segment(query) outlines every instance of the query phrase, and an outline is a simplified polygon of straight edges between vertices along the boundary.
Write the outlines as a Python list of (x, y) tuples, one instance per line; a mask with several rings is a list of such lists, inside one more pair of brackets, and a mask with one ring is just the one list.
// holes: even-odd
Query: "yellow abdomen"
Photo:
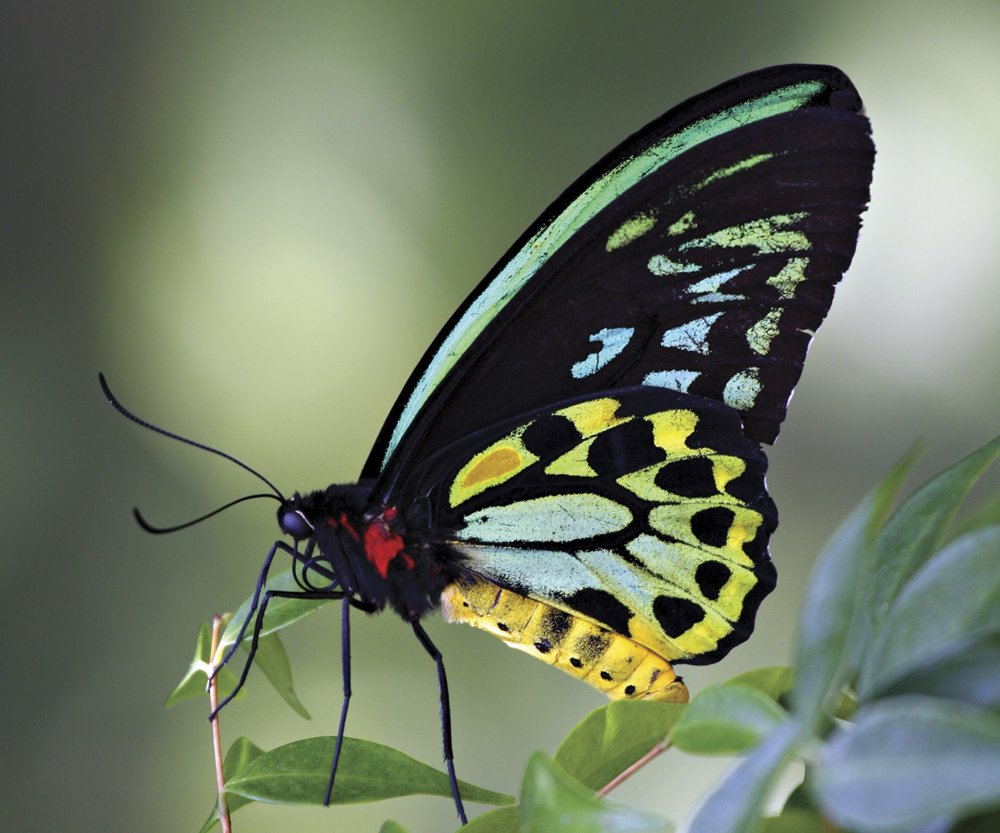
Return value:
[(661, 656), (623, 636), (593, 623), (482, 580), (453, 582), (441, 595), (441, 613), (447, 621), (466, 623), (490, 632), (507, 643), (565, 671), (599, 689), (612, 699), (643, 699), (685, 703), (689, 696), (685, 685), (676, 675), (671, 664)]

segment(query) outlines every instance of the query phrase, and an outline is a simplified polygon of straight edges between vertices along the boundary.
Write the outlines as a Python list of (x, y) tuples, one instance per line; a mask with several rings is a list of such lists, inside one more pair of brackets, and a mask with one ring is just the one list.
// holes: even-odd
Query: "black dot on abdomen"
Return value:
[(694, 457), (666, 464), (657, 472), (654, 483), (660, 488), (679, 496), (693, 498), (711, 497), (718, 494), (712, 461), (706, 457)]
[(687, 599), (660, 595), (654, 599), (652, 607), (654, 615), (668, 637), (675, 638), (682, 635), (704, 619), (706, 613), (702, 607)]
[(730, 509), (722, 507), (714, 507), (699, 511), (691, 517), (691, 531), (702, 544), (718, 548), (723, 547), (727, 543), (729, 530), (735, 517), (735, 513)]
[(712, 601), (716, 601), (722, 589), (728, 581), (732, 574), (730, 568), (718, 561), (705, 561), (698, 566), (695, 575), (695, 580), (703, 596)]

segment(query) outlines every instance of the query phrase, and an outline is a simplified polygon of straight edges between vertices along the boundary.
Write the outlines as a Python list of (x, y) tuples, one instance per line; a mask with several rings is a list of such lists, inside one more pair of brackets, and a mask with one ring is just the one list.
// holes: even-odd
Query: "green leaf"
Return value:
[[(245, 737), (240, 737), (231, 746), (223, 762), (223, 770), (224, 778), (228, 780), (235, 776), (252, 761), (264, 753), (262, 749)], [(237, 810), (251, 802), (243, 797), (232, 795), (227, 795), (227, 806), (231, 815)], [(211, 814), (199, 833), (205, 833), (220, 822), (218, 798)]]
[(738, 754), (755, 745), (785, 722), (789, 716), (775, 701), (759, 690), (745, 685), (731, 682), (725, 685), (706, 688), (694, 698), (670, 732), (670, 741), (684, 751), (699, 754)]
[(558, 749), (553, 759), (554, 763), (585, 786), (595, 790), (602, 787), (642, 757), (667, 735), (685, 708), (685, 704), (645, 701), (618, 700), (595, 709), (569, 733)]
[[(332, 601), (327, 599), (302, 599), (274, 598), (268, 604), (261, 632), (262, 637), (286, 627)], [(232, 645), (249, 612), (253, 596), (251, 594), (240, 606), (232, 616), (222, 636), (214, 659), (219, 662)], [(302, 589), (296, 584), (291, 569), (269, 578), (264, 590), (298, 591)], [(251, 639), (255, 622), (251, 619), (244, 636), (244, 642)], [(265, 592), (261, 592), (261, 602)]]
[(869, 612), (877, 629), (902, 589), (937, 549), (958, 507), (969, 490), (1000, 453), (1000, 436), (938, 475), (913, 492), (888, 520), (873, 544), (874, 561), (873, 590)]
[(968, 534), (950, 544), (929, 560), (907, 585), (885, 618), (868, 655), (858, 683), (858, 691), (862, 701), (868, 700), (902, 679), (983, 637), (1000, 632), (1000, 525)]
[(777, 778), (797, 752), (803, 732), (794, 720), (789, 720), (780, 726), (743, 760), (709, 795), (699, 808), (687, 829), (688, 833), (755, 833), (763, 823), (760, 817), (763, 806)]
[(947, 532), (947, 540), (953, 540), (969, 532), (988, 526), (1000, 524), (1000, 493), (976, 506), (971, 512), (964, 514), (953, 522)]
[[(212, 667), (210, 663), (211, 639), (212, 627), (207, 623), (202, 623), (196, 645), (195, 654), (187, 672), (178, 685), (168, 697), (164, 705), (168, 708), (182, 701), (198, 697), (207, 698), (207, 682)], [(234, 690), (238, 681), (228, 669), (224, 669), (217, 675), (219, 699), (222, 700)], [(237, 700), (242, 696), (242, 692), (237, 696)]]
[(951, 833), (996, 833), (1000, 828), (1000, 808), (986, 813), (968, 818), (961, 822), (952, 829)]
[(563, 833), (605, 833), (609, 831), (664, 831), (673, 828), (666, 820), (648, 813), (597, 799), (592, 792), (556, 766), (542, 752), (536, 752), (530, 759), (523, 779), (520, 809), (521, 830), (525, 833), (549, 833), (554, 830)]
[(255, 656), (255, 662), (280, 695), (293, 710), (305, 719), (310, 719), (310, 715), (299, 700), (293, 689), (290, 664), (278, 633), (274, 632), (260, 638)]
[(726, 681), (723, 685), (743, 685), (759, 690), (776, 702), (781, 700), (793, 689), (795, 681), (795, 669), (783, 666), (771, 666), (757, 669), (740, 674)]
[(815, 811), (797, 808), (785, 808), (780, 816), (764, 818), (760, 829), (760, 833), (825, 833), (829, 828), (825, 827), (822, 817)]
[(408, 831), (398, 822), (394, 820), (386, 820), (380, 828), (379, 833), (408, 833)]
[(861, 656), (848, 647), (866, 644), (868, 636), (860, 627), (859, 609), (863, 602), (869, 567), (868, 547), (877, 527), (922, 452), (922, 446), (914, 445), (879, 485), (874, 488), (839, 526), (820, 554), (809, 581), (800, 619), (795, 650), (797, 677), (792, 699), (806, 731), (817, 732), (823, 721), (823, 704), (832, 692), (838, 691), (853, 674)]
[[(452, 798), (449, 776), (390, 747), (368, 741), (345, 737), (330, 804), (361, 803), (408, 795), (423, 794)], [(317, 737), (298, 741), (279, 747), (257, 758), (225, 785), (226, 793), (257, 801), (298, 804), (323, 804), (335, 749), (336, 737)], [(474, 786), (460, 781), (459, 788), (463, 799), (480, 803), (499, 805), (514, 803), (513, 797)]]
[(1000, 804), (1000, 717), (963, 704), (931, 698), (908, 696), (879, 701), (860, 710), (856, 724), (835, 734), (822, 751), (820, 765), (816, 771), (815, 785), (826, 812), (841, 826), (862, 833), (904, 833), (939, 818), (958, 819)]
[(508, 806), (491, 810), (478, 816), (460, 829), (462, 833), (520, 833), (520, 819), (518, 806)]
[(889, 689), (888, 694), (894, 695), (910, 693), (947, 698), (982, 707), (994, 709), (1000, 708), (1000, 634), (960, 646), (939, 660), (901, 679)]

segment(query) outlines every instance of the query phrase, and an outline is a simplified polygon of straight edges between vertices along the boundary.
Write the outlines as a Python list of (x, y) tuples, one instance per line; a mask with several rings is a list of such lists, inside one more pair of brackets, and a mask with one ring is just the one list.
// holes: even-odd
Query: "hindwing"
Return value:
[(429, 537), (460, 552), (465, 571), (626, 636), (670, 661), (713, 662), (749, 636), (758, 604), (774, 585), (775, 576), (766, 545), (778, 519), (765, 487), (766, 457), (744, 434), (737, 413), (709, 400), (655, 387), (635, 387), (564, 402), (505, 422), (460, 441), (433, 458), (404, 488), (406, 505), (423, 506), (430, 521)]

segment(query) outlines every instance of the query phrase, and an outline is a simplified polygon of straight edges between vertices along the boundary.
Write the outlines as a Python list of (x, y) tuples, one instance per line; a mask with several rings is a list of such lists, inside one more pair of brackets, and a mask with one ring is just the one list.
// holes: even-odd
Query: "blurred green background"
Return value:
[[(1000, 4), (852, 2), (244, 3), (16, 3), (0, 4), (0, 288), (0, 446), (4, 543), (0, 557), (0, 827), (4, 830), (195, 831), (214, 802), (207, 703), (160, 708), (190, 659), (200, 622), (242, 601), (276, 532), (272, 505), (248, 504), (192, 530), (158, 539), (141, 533), (129, 514), (134, 503), (161, 524), (187, 519), (259, 486), (233, 465), (140, 430), (114, 414), (100, 395), (95, 373), (103, 369), (120, 398), (142, 416), (240, 456), (289, 492), (354, 478), (401, 384), (449, 313), (536, 215), (577, 175), (625, 136), (680, 100), (747, 70), (790, 61), (834, 63), (850, 74), (866, 101), (878, 149), (873, 196), (855, 261), (813, 350), (772, 459), (769, 483), (783, 519), (771, 547), (781, 577), (751, 641), (717, 667), (682, 670), (693, 689), (757, 666), (784, 663), (809, 566), (838, 519), (918, 435), (930, 440), (925, 476), (1000, 432), (1000, 275)], [(553, 752), (564, 733), (603, 698), (586, 686), (471, 629), (446, 625), (434, 616), (427, 627), (448, 661), (460, 777), (513, 794), (530, 751)], [(430, 764), (440, 760), (434, 667), (403, 624), (388, 615), (355, 621), (353, 735), (389, 743)], [(296, 738), (333, 732), (339, 703), (338, 616), (330, 608), (285, 632), (299, 694), (314, 716), (308, 724), (289, 711), (258, 675), (251, 675), (249, 699), (223, 713), (224, 743), (244, 733), (266, 749)], [(345, 809), (252, 806), (235, 817), (236, 830), (374, 830), (392, 816), (416, 832), (454, 829), (450, 801), (417, 798)], [(667, 755), (616, 793), (680, 820), (727, 762)]]

